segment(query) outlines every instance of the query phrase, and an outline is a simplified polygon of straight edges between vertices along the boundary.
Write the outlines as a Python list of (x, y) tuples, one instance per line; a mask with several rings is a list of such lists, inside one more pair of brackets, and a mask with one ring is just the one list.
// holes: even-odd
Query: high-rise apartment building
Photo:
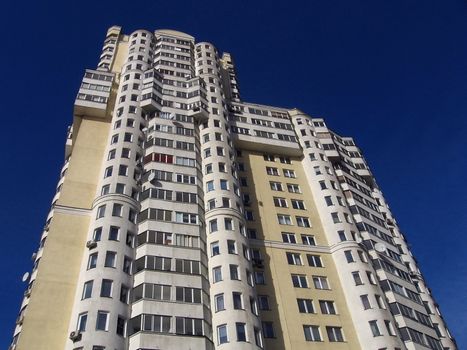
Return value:
[(312, 349), (435, 349), (457, 349), (455, 344), (401, 232), (358, 147), (350, 137), (341, 137), (327, 127), (323, 119), (311, 117), (300, 111), (243, 102), (240, 97), (234, 63), (229, 54), (220, 55), (212, 43), (196, 43), (192, 36), (172, 30), (138, 31), (126, 36), (118, 26), (109, 28), (97, 68), (86, 70), (75, 102), (73, 122), (67, 136), (64, 165), (45, 225), (17, 320), (11, 350), (91, 350)]

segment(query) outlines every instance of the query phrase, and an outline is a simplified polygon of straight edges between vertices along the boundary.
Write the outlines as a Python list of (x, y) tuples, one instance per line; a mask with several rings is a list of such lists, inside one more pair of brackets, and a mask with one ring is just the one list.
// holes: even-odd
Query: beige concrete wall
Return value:
[[(276, 156), (276, 162), (265, 162), (262, 154), (243, 151), (242, 158), (238, 160), (246, 164), (249, 188), (244, 190), (251, 195), (255, 220), (254, 224), (249, 223), (248, 227), (257, 229), (259, 239), (252, 246), (263, 246), (262, 250), (265, 268), (266, 286), (257, 285), (258, 295), (268, 295), (272, 311), (261, 311), (262, 321), (273, 321), (276, 334), (276, 339), (266, 339), (267, 350), (291, 349), (296, 350), (313, 348), (320, 349), (361, 349), (346, 304), (334, 263), (307, 183), (306, 178), (299, 160), (292, 158), (292, 164), (281, 164)], [(305, 342), (303, 324), (320, 326), (323, 342)], [(326, 326), (342, 326), (345, 342), (340, 343), (327, 341)], [(315, 314), (307, 314), (299, 313), (296, 298), (313, 299)], [(320, 310), (318, 300), (334, 300), (338, 315), (323, 315)], [(311, 275), (327, 276), (332, 290), (316, 290), (313, 286)], [(307, 274), (309, 288), (294, 288), (291, 279), (291, 273)], [(320, 255), (325, 268), (309, 267), (306, 258), (307, 253)], [(296, 252), (301, 254), (303, 266), (288, 265), (285, 252)], [(298, 244), (282, 244), (281, 231), (295, 233)], [(297, 227), (294, 215), (310, 217), (312, 228)], [(317, 246), (306, 246), (301, 244), (300, 234), (314, 234)], [(286, 226), (278, 224), (277, 213), (291, 215), (294, 226)], [(276, 208), (273, 202), (273, 196), (287, 198), (288, 208)], [(306, 210), (292, 209), (290, 199), (304, 199)], [(302, 194), (288, 193), (286, 183), (299, 184)], [(271, 191), (269, 181), (282, 182), (284, 192)], [(282, 169), (293, 169), (298, 176), (294, 179), (283, 177)], [(266, 166), (277, 167), (281, 176), (269, 176), (266, 172)]]
[(96, 192), (96, 187), (101, 171), (101, 163), (108, 133), (109, 123), (88, 119), (83, 119), (79, 128), (69, 166), (62, 188), (62, 192), (49, 227), (49, 231), (40, 262), (36, 279), (33, 285), (30, 300), (26, 310), (21, 333), (17, 346), (17, 350), (63, 350), (68, 336), (68, 326), (83, 252), (90, 219), (85, 209), (90, 209)]

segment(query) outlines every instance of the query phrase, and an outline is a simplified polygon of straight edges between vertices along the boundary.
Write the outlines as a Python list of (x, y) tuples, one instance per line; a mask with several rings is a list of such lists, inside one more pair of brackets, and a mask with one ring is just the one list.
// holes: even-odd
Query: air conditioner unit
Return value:
[(76, 342), (80, 340), (81, 340), (82, 335), (80, 331), (72, 331), (69, 336), (70, 340), (74, 341), (72, 342)]
[(24, 296), (29, 298), (31, 294), (31, 289), (29, 288), (25, 290), (24, 295)]
[(97, 246), (97, 242), (94, 240), (90, 240), (86, 242), (86, 247), (90, 249), (96, 248)]

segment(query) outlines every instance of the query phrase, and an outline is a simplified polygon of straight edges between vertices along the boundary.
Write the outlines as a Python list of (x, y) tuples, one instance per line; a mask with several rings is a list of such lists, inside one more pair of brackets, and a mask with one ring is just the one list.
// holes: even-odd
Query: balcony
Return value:
[(82, 83), (75, 101), (74, 112), (74, 116), (89, 116), (103, 118), (107, 115), (107, 111), (114, 74), (95, 70), (86, 70)]

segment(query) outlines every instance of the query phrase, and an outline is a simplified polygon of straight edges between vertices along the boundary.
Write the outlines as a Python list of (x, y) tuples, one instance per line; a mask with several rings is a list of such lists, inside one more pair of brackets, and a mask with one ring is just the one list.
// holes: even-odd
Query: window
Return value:
[(100, 295), (102, 297), (111, 297), (112, 291), (113, 280), (104, 279), (102, 281)]
[(353, 255), (351, 251), (352, 250), (346, 250), (345, 252), (344, 250), (345, 257), (347, 262), (350, 263), (355, 262)]
[(93, 253), (95, 254), (91, 254), (88, 259), (88, 263), (87, 268), (88, 270), (96, 267), (97, 265), (97, 263), (98, 253)]
[(288, 215), (277, 214), (277, 216), (279, 224), (284, 225), (292, 225), (291, 217)]
[(98, 207), (97, 212), (96, 219), (97, 219), (101, 218), (105, 216), (105, 213), (106, 205), (103, 205)]
[(287, 260), (289, 265), (303, 265), (301, 259), (301, 257), (299, 253), (295, 253), (287, 252), (286, 254)]
[(223, 190), (228, 190), (228, 181), (226, 180), (220, 180), (220, 188)]
[(215, 283), (221, 281), (222, 281), (222, 274), (221, 267), (219, 266), (213, 268), (213, 282)]
[(346, 235), (344, 231), (338, 231), (338, 233), (340, 241), (346, 241), (347, 239)]
[(288, 192), (293, 193), (301, 193), (301, 191), (299, 185), (295, 184), (287, 184), (287, 186)]
[(275, 197), (273, 199), (275, 207), (282, 207), (286, 208), (287, 206), (287, 202), (285, 198)]
[(131, 269), (132, 259), (126, 256), (124, 256), (123, 266), (122, 271), (128, 274), (132, 273), (131, 272)]
[(258, 302), (260, 310), (270, 310), (270, 307), (269, 300), (268, 296), (264, 295), (258, 295)]
[(244, 215), (246, 220), (251, 221), (255, 220), (254, 219), (253, 212), (249, 210), (245, 210)]
[(355, 282), (355, 285), (363, 285), (363, 281), (362, 280), (359, 272), (358, 271), (354, 271), (353, 273), (352, 271), (352, 275)]
[(293, 286), (297, 288), (308, 288), (308, 286), (307, 279), (305, 275), (302, 275), (292, 274), (292, 278)]
[(128, 172), (128, 167), (125, 165), (119, 165), (119, 171), (118, 175), (121, 176), (127, 176)]
[(379, 329), (377, 322), (377, 320), (371, 320), (373, 321), (369, 321), (369, 325), (371, 330), (374, 337), (380, 336), (382, 335)]
[(319, 255), (307, 254), (307, 258), (309, 266), (316, 267), (323, 267), (323, 264), (320, 256)]
[(227, 240), (227, 246), (229, 255), (230, 254), (237, 254), (236, 244), (234, 240)]
[(372, 272), (368, 271), (366, 271), (367, 277), (369, 281), (370, 284), (375, 285), (376, 285), (376, 280)]
[(211, 244), (211, 256), (215, 256), (220, 254), (219, 242), (217, 241), (212, 243)]
[(282, 239), (284, 243), (290, 243), (295, 244), (296, 242), (295, 234), (291, 233), (282, 232)]
[(116, 334), (122, 336), (124, 336), (125, 330), (125, 319), (124, 319), (120, 316), (118, 316), (117, 319)]
[(104, 185), (103, 187), (102, 185), (101, 191), (101, 195), (105, 195), (109, 193), (110, 191), (110, 185)]
[(276, 191), (283, 191), (282, 184), (279, 182), (270, 182), (270, 186), (271, 190)]
[(283, 169), (284, 176), (288, 178), (296, 178), (296, 174), (295, 174), (294, 170), (287, 169)]
[(319, 301), (320, 309), (322, 314), (336, 314), (336, 310), (333, 301), (325, 300), (321, 300)]
[(233, 301), (233, 305), (234, 309), (243, 309), (242, 293), (238, 292), (232, 292)]
[(125, 185), (121, 183), (117, 183), (116, 185), (116, 189), (115, 192), (120, 194), (124, 194), (125, 190)]
[(325, 196), (324, 198), (327, 206), (333, 206), (334, 204), (332, 200), (332, 197), (330, 196)]
[(217, 219), (216, 219), (209, 221), (209, 227), (210, 233), (212, 233), (218, 231), (218, 228)]
[(337, 212), (332, 212), (331, 215), (333, 222), (334, 223), (341, 223), (341, 221)]
[(119, 234), (120, 228), (116, 226), (110, 226), (109, 233), (109, 240), (119, 241)]
[(228, 326), (224, 324), (219, 326), (218, 325), (217, 330), (218, 344), (221, 344), (228, 343), (227, 327)]
[(121, 154), (121, 158), (125, 158), (129, 159), (130, 157), (130, 149), (128, 148), (123, 148)]
[(318, 289), (330, 289), (329, 286), (328, 282), (327, 277), (323, 276), (313, 276), (313, 283), (315, 288)]
[(114, 149), (113, 149), (109, 151), (107, 159), (108, 160), (114, 159), (116, 154), (116, 150)]
[(319, 326), (313, 325), (304, 325), (303, 328), (306, 342), (307, 341), (322, 341), (321, 335), (320, 333)]
[(98, 311), (97, 315), (96, 326), (96, 330), (100, 330), (107, 331), (108, 329), (108, 319), (109, 313), (105, 311)]
[(275, 160), (274, 155), (266, 154), (264, 154), (263, 157), (265, 161), (269, 161), (274, 162)]
[(96, 241), (100, 241), (102, 236), (102, 227), (99, 227), (95, 229), (93, 233), (93, 240)]
[(297, 299), (297, 303), (298, 307), (300, 313), (314, 313), (314, 309), (313, 304), (311, 299)]
[(215, 209), (215, 199), (212, 199), (208, 201), (207, 206), (207, 210), (210, 210)]
[(115, 268), (116, 262), (116, 252), (108, 251), (106, 253), (105, 262), (104, 266), (107, 267), (111, 267)]
[(247, 340), (246, 334), (245, 323), (238, 323), (237, 321), (236, 325), (237, 341), (246, 342)]
[(301, 227), (307, 227), (307, 228), (311, 227), (311, 225), (309, 219), (306, 217), (296, 216), (297, 225)]
[(213, 170), (212, 163), (208, 164), (205, 167), (205, 174), (209, 174), (213, 172)]
[(327, 188), (326, 184), (324, 180), (320, 180), (322, 181), (319, 181), (319, 183), (321, 190), (323, 190), (327, 189)]
[(301, 234), (302, 242), (305, 245), (310, 245), (315, 246), (316, 244), (314, 236), (308, 235)]
[(305, 210), (305, 208), (304, 201), (295, 199), (292, 199), (291, 201), (293, 209)]
[(83, 332), (86, 330), (87, 316), (88, 316), (87, 313), (82, 313), (78, 315), (77, 326), (77, 330), (81, 332)]
[(382, 297), (379, 295), (375, 294), (375, 299), (379, 308), (381, 309), (385, 309), (386, 308), (383, 301)]
[(92, 294), (93, 282), (92, 280), (84, 283), (82, 295), (82, 300), (84, 299), (91, 298)]
[(233, 230), (233, 223), (232, 219), (228, 218), (224, 218), (224, 226), (225, 230)]
[(120, 290), (120, 301), (126, 304), (128, 304), (129, 300), (129, 287), (126, 286), (122, 284)]
[(264, 272), (262, 271), (256, 271), (254, 272), (255, 284), (260, 285), (264, 285), (266, 284), (265, 279)]
[(108, 166), (105, 170), (104, 174), (104, 178), (106, 178), (112, 176), (113, 168), (111, 165), (109, 168)]
[(328, 338), (330, 342), (342, 342), (344, 341), (341, 327), (337, 327), (327, 326), (326, 329)]
[(275, 333), (272, 322), (262, 322), (263, 333), (265, 338), (275, 338)]
[(369, 300), (368, 295), (361, 295), (360, 298), (362, 302), (363, 306), (365, 310), (370, 309), (371, 309), (371, 305)]
[[(389, 335), (394, 336), (396, 335), (393, 325), (392, 325), (391, 321), (387, 320), (384, 321), (384, 322)], [(428, 340), (431, 338), (427, 336)]]
[(188, 213), (180, 212), (176, 212), (175, 219), (176, 222), (179, 223), (192, 224), (196, 224), (198, 219), (197, 214)]
[(220, 311), (225, 310), (224, 295), (225, 294), (218, 294), (214, 296), (215, 304), (215, 312), (219, 312)]
[(277, 168), (271, 167), (266, 167), (266, 171), (268, 175), (277, 176), (279, 176), (279, 172)]
[(116, 204), (113, 204), (112, 212), (112, 216), (117, 217), (122, 217), (123, 207), (123, 206), (124, 205), (115, 203)]

